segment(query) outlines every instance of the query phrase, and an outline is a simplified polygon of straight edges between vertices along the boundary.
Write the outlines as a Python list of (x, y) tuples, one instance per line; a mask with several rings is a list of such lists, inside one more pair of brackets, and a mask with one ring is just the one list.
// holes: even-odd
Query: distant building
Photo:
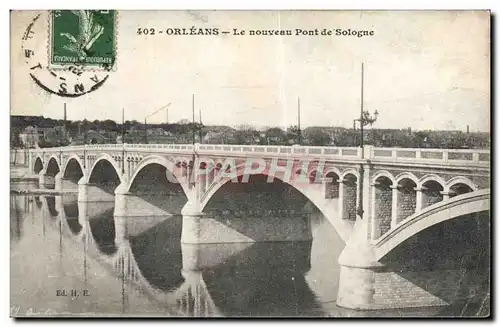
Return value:
[(165, 131), (161, 128), (148, 128), (147, 131), (147, 135), (150, 136), (160, 136), (165, 135)]
[(79, 135), (72, 138), (71, 143), (72, 145), (95, 144), (116, 144), (119, 137), (121, 142), (121, 135), (119, 136), (117, 132), (98, 131), (90, 130), (85, 133)]
[(32, 126), (27, 126), (19, 135), (19, 137), (23, 145), (23, 147), (28, 148), (37, 148), (38, 146), (39, 138), (39, 134), (37, 128)]
[(203, 139), (203, 143), (212, 144), (224, 144), (224, 132), (207, 132)]

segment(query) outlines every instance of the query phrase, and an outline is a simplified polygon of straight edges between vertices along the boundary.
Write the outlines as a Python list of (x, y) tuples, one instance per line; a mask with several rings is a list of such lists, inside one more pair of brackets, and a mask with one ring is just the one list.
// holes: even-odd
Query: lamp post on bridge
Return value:
[[(371, 125), (377, 120), (379, 112), (375, 109), (373, 116), (368, 112), (364, 110), (364, 95), (363, 91), (364, 87), (364, 66), (362, 62), (361, 67), (361, 90), (360, 113), (360, 117), (354, 120), (354, 127), (357, 120), (360, 125), (360, 141), (361, 155), (361, 159), (364, 160), (364, 126)], [(364, 210), (363, 205), (363, 191), (364, 169), (364, 162), (362, 161), (360, 165), (358, 198), (359, 200), (357, 211), (357, 214), (363, 219)]]

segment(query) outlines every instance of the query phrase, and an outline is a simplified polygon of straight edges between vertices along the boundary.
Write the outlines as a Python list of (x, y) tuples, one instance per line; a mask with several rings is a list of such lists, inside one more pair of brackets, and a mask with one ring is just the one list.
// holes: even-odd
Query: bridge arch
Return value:
[(396, 178), (389, 172), (385, 170), (381, 171), (377, 171), (373, 176), (372, 179), (372, 183), (376, 183), (377, 180), (381, 177), (385, 177), (390, 180), (392, 185), (396, 185), (397, 183)]
[(399, 245), (411, 237), (428, 228), (439, 223), (464, 216), (490, 210), (490, 189), (485, 189), (456, 196), (448, 200), (436, 203), (408, 217), (404, 220), (388, 233), (384, 235), (376, 241), (375, 247), (376, 261), (380, 260)]
[[(130, 179), (126, 187), (126, 192), (129, 192), (132, 186), (136, 180), (138, 175), (147, 167), (154, 164), (162, 166), (166, 169), (166, 178), (171, 182), (180, 184), (185, 195), (189, 194), (187, 189), (186, 189), (184, 184), (179, 181), (175, 173), (175, 168), (179, 169), (178, 165), (179, 161), (173, 162), (164, 157), (156, 155), (152, 155), (143, 159), (142, 161), (135, 170)], [(183, 172), (181, 177), (184, 176)]]
[[(217, 178), (211, 186), (203, 196), (201, 204), (201, 209), (203, 210), (207, 204), (216, 192), (222, 187), (229, 182), (231, 182), (231, 178), (223, 178), (225, 179)], [(274, 174), (273, 177), (288, 185), (289, 185), (304, 195), (309, 200), (314, 204), (314, 200), (310, 198), (306, 192), (299, 187), (302, 183), (295, 185), (288, 180), (283, 179), (280, 174)], [(239, 182), (244, 174), (245, 163), (235, 166), (236, 172), (232, 177), (237, 177)], [(259, 175), (264, 175), (269, 176), (266, 171), (260, 173), (254, 174), (250, 174), (250, 176)], [(216, 163), (216, 168), (219, 167), (220, 170), (223, 166), (218, 166)], [(229, 169), (233, 169), (230, 166)]]
[(340, 175), (340, 180), (343, 181), (344, 181), (345, 176), (349, 175), (353, 175), (357, 181), (360, 177), (359, 172), (357, 169), (351, 168), (346, 168), (348, 169), (344, 169)]
[(43, 162), (41, 158), (42, 157), (37, 156), (35, 159), (34, 164), (32, 169), (35, 174), (39, 174), (43, 169)]
[(42, 172), (45, 174), (44, 185), (47, 188), (51, 189), (55, 188), (55, 180), (56, 174), (57, 176), (60, 171), (60, 165), (58, 160), (56, 156), (51, 156)]
[(88, 183), (92, 183), (93, 177), (95, 177), (96, 169), (96, 167), (100, 167), (97, 165), (102, 165), (102, 161), (104, 161), (108, 163), (114, 170), (114, 171), (118, 177), (120, 183), (124, 182), (124, 178), (122, 174), (120, 172), (120, 168), (117, 163), (112, 156), (106, 153), (104, 153), (97, 157), (95, 161), (89, 170), (89, 171), (86, 182)]
[(313, 167), (315, 168), (310, 169), (307, 174), (308, 180), (309, 182), (307, 183), (312, 184), (321, 184), (323, 183), (322, 179), (318, 177), (318, 174), (321, 174), (321, 171), (319, 171), (318, 167)]
[(80, 178), (84, 176), (84, 167), (82, 162), (79, 156), (75, 154), (72, 154), (68, 159), (64, 165), (62, 169), (63, 174), (62, 178), (64, 179), (68, 179), (73, 181), (78, 182)]
[(456, 176), (458, 177), (454, 177), (447, 182), (444, 188), (444, 192), (450, 193), (450, 197), (478, 190), (478, 188), (476, 184), (475, 184), (469, 179), (465, 177), (461, 176)]
[(446, 184), (447, 184), (445, 180), (441, 177), (437, 175), (433, 174), (428, 174), (419, 179), (419, 181), (416, 187), (421, 187), (428, 183), (429, 181), (433, 181), (439, 184), (443, 189), (443, 191)]
[(340, 195), (339, 193), (340, 189), (340, 177), (341, 173), (340, 172), (337, 168), (333, 167), (332, 167), (327, 170), (326, 170), (324, 175), (325, 181), (325, 199), (338, 199)]
[(48, 161), (47, 163), (46, 170), (46, 174), (50, 176), (54, 176), (58, 173), (60, 172), (60, 164), (58, 158), (54, 155), (52, 155)]
[(412, 173), (408, 172), (398, 174), (395, 178), (395, 180), (398, 184), (401, 181), (406, 179), (412, 181), (415, 185), (416, 188), (419, 184), (419, 178), (417, 177)]
[(328, 174), (332, 173), (336, 174), (340, 179), (341, 173), (341, 171), (336, 167), (328, 167), (328, 168), (324, 170), (324, 176), (326, 177)]
[[(312, 237), (311, 223), (310, 218), (315, 209), (320, 212), (322, 208), (318, 206), (314, 197), (310, 195), (308, 184), (302, 187), (301, 183), (295, 184), (281, 174), (271, 175), (266, 171), (250, 175), (249, 181), (243, 180), (244, 169), (235, 169), (232, 175), (217, 180), (207, 192), (201, 202), (201, 211), (217, 221), (218, 226), (224, 225), (233, 231), (228, 232), (239, 240), (246, 242), (250, 240), (259, 242), (278, 241), (310, 241)], [(332, 223), (342, 239), (346, 236)], [(269, 175), (274, 177), (273, 182), (268, 183)], [(256, 228), (254, 224), (261, 224), (266, 227)]]
[(417, 206), (417, 185), (418, 181), (408, 174), (405, 174), (396, 179), (397, 180), (396, 189), (396, 197), (392, 200), (397, 202), (397, 211), (392, 214), (396, 214), (395, 222), (398, 223), (407, 217), (415, 213)]
[(372, 203), (374, 221), (373, 219), (373, 238), (377, 238), (390, 230), (392, 218), (393, 194), (394, 178), (391, 179), (391, 175), (383, 173), (374, 176), (373, 182)]
[(429, 179), (421, 184), (420, 190), (421, 194), (421, 201), (420, 205), (422, 209), (427, 207), (433, 204), (444, 200), (444, 186), (440, 183), (434, 179)]
[(354, 169), (348, 169), (342, 172), (340, 179), (340, 199), (342, 199), (341, 208), (341, 218), (346, 219), (351, 222), (354, 223), (356, 219), (356, 208), (358, 204), (358, 194), (359, 176), (359, 172)]

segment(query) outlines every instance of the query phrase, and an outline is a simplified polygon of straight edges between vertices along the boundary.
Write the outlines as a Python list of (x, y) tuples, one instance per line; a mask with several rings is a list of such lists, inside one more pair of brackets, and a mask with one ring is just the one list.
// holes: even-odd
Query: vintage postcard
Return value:
[(10, 316), (16, 317), (462, 317), (489, 318), (491, 314), (491, 256), (490, 201), (491, 172), (490, 95), (490, 11), (365, 11), (289, 10), (261, 11), (111, 10), (15, 10), (10, 12)]

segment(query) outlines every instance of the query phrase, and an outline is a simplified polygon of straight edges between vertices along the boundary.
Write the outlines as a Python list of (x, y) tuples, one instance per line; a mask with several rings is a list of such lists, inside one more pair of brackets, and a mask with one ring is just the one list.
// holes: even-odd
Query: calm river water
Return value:
[(464, 312), (462, 308), (428, 308), (411, 310), (355, 311), (336, 307), (339, 275), (338, 257), (344, 246), (331, 225), (319, 215), (312, 218), (314, 240), (310, 242), (289, 243), (232, 244), (211, 253), (226, 253), (220, 258), (205, 261), (198, 272), (183, 271), (183, 260), (188, 254), (180, 242), (182, 219), (176, 216), (148, 221), (137, 218), (128, 241), (116, 249), (114, 243), (115, 233), (112, 203), (88, 203), (95, 215), (89, 215), (87, 224), (78, 221), (79, 208), (75, 195), (55, 196), (12, 196), (10, 229), (11, 243), (10, 269), (11, 273), (11, 314), (15, 316), (35, 315), (134, 316), (271, 316), (360, 317), (434, 316), (471, 314), (475, 312)]

